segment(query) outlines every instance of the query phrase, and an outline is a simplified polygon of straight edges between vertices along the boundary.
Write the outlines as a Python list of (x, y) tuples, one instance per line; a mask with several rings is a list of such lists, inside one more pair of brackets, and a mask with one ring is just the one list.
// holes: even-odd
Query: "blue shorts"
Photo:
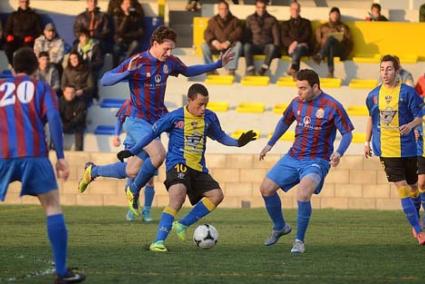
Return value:
[(53, 168), (48, 158), (46, 157), (29, 157), (27, 158), (0, 159), (0, 200), (4, 202), (9, 184), (15, 181), (20, 181), (22, 184), (22, 188), (20, 196), (27, 195), (31, 195), (36, 196), (53, 190), (57, 190), (58, 188)]
[[(138, 141), (142, 140), (142, 138), (152, 131), (152, 124), (147, 121), (143, 119), (132, 117), (127, 117), (123, 125), (123, 129), (124, 129), (126, 133), (126, 137), (123, 143), (125, 149), (131, 148), (136, 145)], [(150, 156), (144, 151), (142, 151), (136, 155), (143, 160), (147, 159)], [(156, 171), (154, 175), (158, 175), (158, 171)], [(159, 139), (159, 137), (155, 139)]]
[(311, 159), (299, 160), (292, 157), (288, 154), (287, 154), (281, 158), (271, 170), (267, 173), (267, 177), (278, 185), (286, 192), (299, 183), (302, 178), (306, 176), (311, 174), (315, 174), (320, 177), (320, 181), (315, 191), (315, 194), (319, 194), (323, 186), (324, 181), (330, 167), (330, 165), (328, 161), (321, 159)]

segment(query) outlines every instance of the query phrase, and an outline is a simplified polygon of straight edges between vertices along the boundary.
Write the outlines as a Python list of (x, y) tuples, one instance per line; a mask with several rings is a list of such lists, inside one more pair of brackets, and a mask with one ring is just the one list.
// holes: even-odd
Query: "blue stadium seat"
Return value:
[(123, 103), (124, 103), (125, 99), (109, 98), (107, 99), (103, 99), (100, 105), (101, 108), (120, 108)]
[(114, 135), (114, 126), (108, 125), (98, 125), (95, 130), (94, 133), (97, 135)]

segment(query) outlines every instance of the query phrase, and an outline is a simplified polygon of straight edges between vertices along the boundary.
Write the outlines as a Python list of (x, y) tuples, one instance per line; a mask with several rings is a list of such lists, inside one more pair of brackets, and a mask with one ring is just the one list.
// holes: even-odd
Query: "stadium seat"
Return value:
[[(231, 137), (235, 139), (238, 139), (242, 133), (249, 131), (249, 129), (237, 129), (239, 130), (233, 131), (230, 135)], [(257, 140), (260, 136), (261, 135), (259, 131), (255, 129), (253, 130), (256, 135), (255, 137)]]
[(114, 126), (108, 125), (100, 125), (98, 126), (97, 126), (94, 132), (97, 135), (114, 135)]
[(237, 106), (236, 111), (240, 113), (263, 113), (265, 110), (265, 105), (262, 103), (242, 103)]
[(366, 134), (364, 133), (354, 133), (353, 136), (352, 143), (359, 144), (363, 144), (365, 141)]
[(327, 88), (340, 88), (342, 80), (338, 78), (320, 78), (320, 87)]
[(363, 105), (354, 105), (347, 108), (347, 112), (349, 116), (368, 116), (369, 114), (367, 107)]
[(241, 84), (244, 86), (266, 86), (269, 84), (270, 80), (271, 79), (267, 76), (246, 76), (241, 80)]
[(377, 86), (378, 85), (378, 81), (376, 80), (368, 80), (358, 79), (354, 79), (349, 83), (349, 87), (351, 88), (360, 89), (371, 89)]
[(286, 104), (277, 104), (275, 105), (274, 105), (273, 109), (273, 113), (275, 113), (281, 115), (282, 115), (285, 110), (286, 109), (288, 105)]
[(205, 82), (206, 84), (225, 85), (232, 85), (234, 80), (234, 76), (230, 75), (207, 75), (206, 81)]
[(295, 87), (296, 85), (295, 81), (294, 81), (293, 77), (289, 76), (283, 76), (278, 79), (276, 83), (277, 86), (286, 87)]
[[(280, 138), (279, 141), (283, 141), (290, 142), (294, 141), (295, 137), (295, 131), (291, 130), (286, 131)], [(268, 136), (269, 140), (272, 137), (273, 133), (270, 133)]]
[(229, 108), (229, 103), (227, 102), (209, 102), (207, 106), (208, 109), (215, 112), (227, 112)]
[(123, 99), (109, 98), (107, 99), (103, 99), (100, 105), (101, 108), (120, 108), (122, 104), (123, 104), (125, 100)]
[(375, 55), (370, 55), (354, 56), (352, 60), (356, 63), (366, 63), (377, 64), (381, 61), (380, 60), (381, 55), (379, 54), (373, 54)]

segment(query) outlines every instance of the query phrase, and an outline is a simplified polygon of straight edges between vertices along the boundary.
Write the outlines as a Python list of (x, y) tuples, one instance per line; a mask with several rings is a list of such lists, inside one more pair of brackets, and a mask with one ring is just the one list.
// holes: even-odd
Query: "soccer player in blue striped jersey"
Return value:
[[(261, 161), (294, 121), (296, 122), (295, 133), (295, 141), (287, 154), (280, 159), (277, 163), (267, 174), (261, 185), (260, 190), (265, 202), (265, 206), (273, 224), (271, 236), (265, 242), (266, 247), (275, 244), (280, 237), (291, 232), (291, 227), (285, 221), (282, 213), (281, 204), (277, 191), (280, 187), (286, 192), (298, 183), (297, 200), (298, 204), (297, 227), (297, 234), (291, 250), (291, 254), (300, 254), (305, 252), (304, 239), (312, 211), (311, 202), (312, 194), (319, 194), (330, 166), (337, 166), (341, 158), (351, 142), (353, 126), (343, 107), (337, 100), (320, 90), (320, 82), (317, 73), (312, 70), (305, 69), (299, 71), (296, 75), (296, 83), (298, 90), (298, 97), (294, 98), (284, 112), (271, 138), (260, 154)], [(335, 152), (333, 145), (337, 129), (343, 136), (338, 148)]]
[(32, 49), (28, 48), (22, 48), (15, 52), (13, 59), (14, 75), (0, 78), (0, 201), (4, 201), (10, 182), (19, 181), (23, 184), (20, 195), (30, 195), (38, 197), (47, 217), (47, 232), (53, 252), (57, 277), (54, 283), (73, 283), (82, 282), (86, 277), (82, 274), (68, 269), (66, 265), (67, 257), (67, 231), (59, 200), (58, 187), (52, 166), (48, 158), (48, 150), (44, 128), (45, 123), (48, 122), (51, 135), (56, 152), (57, 160), (56, 167), (57, 175), (65, 180), (69, 175), (69, 166), (64, 158), (62, 126), (58, 108), (58, 100), (55, 92), (50, 88), (46, 82), (35, 79), (34, 74), (38, 67), (38, 61)]
[(423, 101), (416, 92), (414, 88), (402, 83), (397, 80), (397, 75), (400, 68), (400, 63), (398, 57), (390, 55), (386, 55), (382, 57), (380, 64), (380, 73), (382, 80), (382, 84), (372, 90), (368, 95), (366, 102), (369, 112), (369, 117), (367, 122), (366, 137), (364, 152), (366, 158), (371, 156), (370, 140), (372, 144), (374, 154), (379, 157), (384, 166), (388, 181), (395, 185), (399, 193), (402, 208), (412, 228), (412, 233), (420, 245), (425, 245), (425, 234), (422, 230), (414, 201), (417, 197), (418, 192), (417, 187), (417, 146), (413, 129), (422, 123), (422, 109)]
[[(106, 73), (101, 80), (102, 84), (108, 86), (125, 80), (129, 82), (131, 101), (131, 111), (123, 126), (127, 133), (126, 144), (131, 145), (140, 140), (150, 129), (154, 122), (167, 113), (164, 101), (167, 80), (169, 76), (177, 76), (181, 74), (189, 77), (212, 71), (225, 65), (232, 59), (233, 55), (230, 50), (224, 53), (216, 63), (203, 65), (187, 66), (170, 53), (175, 47), (176, 33), (167, 27), (161, 26), (156, 29), (152, 36), (150, 49), (127, 59), (116, 68)], [(101, 167), (96, 166), (91, 163), (87, 165), (78, 189), (83, 192), (91, 181), (98, 176), (121, 178), (129, 177), (134, 179), (133, 183), (127, 187), (127, 195), (129, 202), (129, 208), (137, 217), (140, 213), (137, 201), (139, 191), (152, 177), (158, 167), (162, 164), (165, 157), (165, 149), (158, 138), (144, 148), (150, 157), (143, 161), (143, 157), (137, 156), (133, 157), (125, 164), (118, 163)], [(144, 155), (141, 151), (140, 155)]]
[[(131, 110), (131, 99), (126, 99), (116, 114), (117, 120), (114, 129), (114, 135), (112, 143), (116, 147), (120, 147), (121, 143), (119, 136), (122, 131), (122, 126), (129, 115)], [(151, 178), (146, 185), (144, 189), (144, 204), (142, 212), (142, 217), (143, 221), (148, 222), (152, 222), (151, 212), (151, 208), (153, 200), (155, 193), (153, 178)], [(128, 221), (135, 221), (136, 217), (130, 209), (125, 216)], [(130, 184), (132, 183), (132, 179), (128, 177), (128, 183)]]
[[(165, 184), (169, 195), (169, 204), (163, 211), (158, 228), (156, 240), (150, 246), (150, 251), (163, 252), (167, 251), (164, 243), (172, 227), (176, 232), (179, 238), (184, 240), (187, 227), (193, 224), (212, 211), (220, 204), (223, 198), (223, 193), (219, 185), (208, 173), (205, 160), (206, 140), (207, 136), (225, 145), (239, 147), (243, 146), (255, 139), (255, 134), (252, 130), (242, 134), (238, 140), (229, 137), (222, 129), (215, 113), (206, 109), (209, 99), (207, 90), (202, 84), (193, 84), (188, 91), (188, 105), (165, 115), (154, 124), (149, 133), (130, 149), (122, 151), (116, 156), (121, 160), (136, 154), (163, 132), (169, 132), (169, 143), (166, 164), (167, 171)], [(176, 215), (184, 203), (187, 194), (193, 207), (191, 211), (179, 221), (173, 222)]]

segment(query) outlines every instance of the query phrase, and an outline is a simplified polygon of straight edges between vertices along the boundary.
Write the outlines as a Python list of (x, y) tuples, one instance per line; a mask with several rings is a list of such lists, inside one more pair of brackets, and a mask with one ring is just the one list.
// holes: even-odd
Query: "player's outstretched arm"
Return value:
[(249, 131), (242, 133), (238, 139), (237, 140), (224, 133), (223, 134), (217, 141), (222, 144), (227, 146), (242, 147), (249, 143), (250, 142), (256, 140), (256, 135), (254, 131), (253, 130), (249, 130)]
[(104, 86), (110, 86), (115, 84), (124, 80), (129, 76), (131, 72), (140, 68), (140, 65), (137, 60), (140, 58), (140, 55), (135, 55), (137, 56), (134, 56), (130, 59), (125, 61), (115, 68), (109, 71), (105, 72), (101, 79), (101, 84)]
[(222, 67), (227, 64), (230, 60), (232, 60), (234, 55), (229, 48), (224, 54), (222, 54), (219, 60), (211, 64), (195, 65), (191, 66), (187, 66), (182, 72), (183, 75), (187, 77), (191, 77), (210, 72)]

